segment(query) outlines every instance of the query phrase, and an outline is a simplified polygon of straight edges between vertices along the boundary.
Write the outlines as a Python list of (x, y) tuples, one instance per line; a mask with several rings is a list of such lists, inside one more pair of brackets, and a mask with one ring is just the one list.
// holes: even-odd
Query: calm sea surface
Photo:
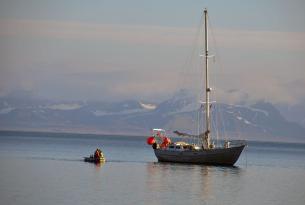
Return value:
[[(248, 142), (249, 146), (244, 151), (235, 167), (230, 167), (195, 165), (163, 163), (158, 163), (150, 146), (146, 145), (146, 137), (106, 136), (36, 133), (14, 133), (0, 132), (0, 204), (7, 205), (46, 205), (63, 204), (67, 205), (84, 204), (114, 205), (127, 204), (137, 205), (142, 204), (152, 205), (159, 204), (251, 204), (255, 205), (262, 204), (305, 205), (305, 144)], [(90, 154), (98, 147), (102, 148), (108, 161), (104, 164), (98, 165), (83, 162), (82, 158)]]

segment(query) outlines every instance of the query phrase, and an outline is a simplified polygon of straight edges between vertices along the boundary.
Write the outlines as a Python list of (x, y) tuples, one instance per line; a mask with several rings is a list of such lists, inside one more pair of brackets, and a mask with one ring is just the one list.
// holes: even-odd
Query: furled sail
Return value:
[(205, 133), (201, 133), (200, 135), (193, 135), (186, 133), (180, 132), (176, 130), (177, 131), (172, 132), (179, 136), (190, 137), (201, 137), (205, 136)]

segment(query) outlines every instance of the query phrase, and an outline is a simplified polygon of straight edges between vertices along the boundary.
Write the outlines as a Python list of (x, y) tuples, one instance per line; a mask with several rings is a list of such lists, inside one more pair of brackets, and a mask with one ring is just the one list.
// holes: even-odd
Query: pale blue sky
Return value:
[[(234, 0), (230, 1), (164, 0), (147, 1), (143, 0), (43, 0), (0, 0), (0, 96), (15, 91), (25, 90), (39, 96), (56, 99), (91, 100), (100, 100), (143, 99), (149, 101), (159, 101), (180, 88), (179, 81), (188, 82), (180, 75), (185, 71), (183, 67), (192, 50), (192, 46), (203, 9), (208, 8), (217, 45), (217, 49), (211, 45), (220, 57), (216, 61), (222, 65), (218, 71), (219, 79), (217, 87), (224, 100), (232, 101), (241, 99), (248, 93), (250, 101), (262, 99), (279, 103), (297, 103), (305, 99), (304, 87), (305, 83), (305, 3), (301, 0), (286, 1), (282, 0)], [(228, 96), (226, 90), (238, 90), (234, 95)]]
[(304, 23), (305, 15), (304, 9), (305, 3), (303, 0), (258, 0), (254, 1), (246, 0), (216, 1), (211, 0), (207, 1), (201, 0), (157, 0), (153, 1), (145, 0), (90, 0), (86, 1), (82, 0), (28, 0), (24, 1), (20, 0), (1, 0), (1, 8), (0, 19), (23, 19), (44, 20), (67, 21), (79, 21), (100, 23), (121, 24), (159, 25), (164, 26), (196, 26), (196, 20), (201, 15), (200, 12), (205, 7), (209, 8), (209, 12), (213, 13), (213, 18), (219, 27), (237, 28), (270, 30), (289, 31), (305, 31)]

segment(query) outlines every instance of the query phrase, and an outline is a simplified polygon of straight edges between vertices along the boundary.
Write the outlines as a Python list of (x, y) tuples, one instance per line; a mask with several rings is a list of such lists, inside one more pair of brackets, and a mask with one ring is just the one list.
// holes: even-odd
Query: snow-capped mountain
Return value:
[[(101, 102), (63, 102), (44, 100), (9, 98), (0, 97), (0, 130), (7, 130), (51, 131), (68, 132), (103, 133), (120, 134), (130, 134), (145, 135), (149, 134), (151, 128), (163, 128), (170, 132), (177, 130), (196, 134), (198, 131), (198, 126), (204, 124), (204, 118), (197, 114), (203, 112), (200, 101), (188, 93), (184, 91), (178, 93), (171, 98), (158, 104), (145, 103), (136, 101), (128, 101), (111, 103)], [(305, 129), (297, 123), (287, 121), (272, 104), (264, 102), (259, 102), (251, 106), (239, 105), (215, 104), (212, 108), (213, 127), (219, 127), (218, 132), (234, 138), (241, 135), (245, 139), (288, 141), (305, 141)]]
[(304, 100), (300, 102), (293, 105), (288, 105), (282, 104), (276, 105), (276, 107), (286, 119), (290, 121), (295, 122), (301, 125), (305, 128), (305, 98)]

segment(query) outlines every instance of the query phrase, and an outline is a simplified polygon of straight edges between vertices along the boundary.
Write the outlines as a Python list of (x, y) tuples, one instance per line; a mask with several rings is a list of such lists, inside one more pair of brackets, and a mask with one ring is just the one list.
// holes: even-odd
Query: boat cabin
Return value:
[(200, 150), (200, 147), (196, 145), (192, 144), (189, 144), (185, 142), (177, 142), (175, 143), (171, 143), (168, 147), (167, 149), (169, 150), (178, 151), (193, 150)]

